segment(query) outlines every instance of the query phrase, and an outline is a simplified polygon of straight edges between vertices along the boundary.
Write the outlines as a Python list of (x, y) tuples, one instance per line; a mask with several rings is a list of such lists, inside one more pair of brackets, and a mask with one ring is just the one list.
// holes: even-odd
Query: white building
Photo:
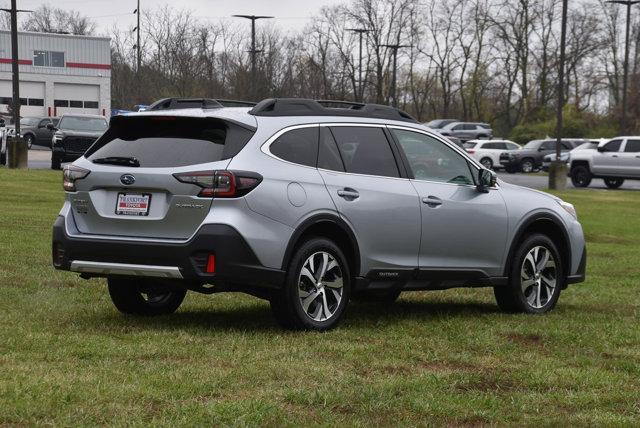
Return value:
[[(21, 111), (21, 116), (59, 116), (65, 113), (82, 113), (110, 116), (110, 91), (111, 69), (110, 39), (104, 37), (82, 36), (48, 33), (18, 32)], [(12, 96), (11, 49), (11, 32), (0, 30), (0, 112), (6, 112)]]

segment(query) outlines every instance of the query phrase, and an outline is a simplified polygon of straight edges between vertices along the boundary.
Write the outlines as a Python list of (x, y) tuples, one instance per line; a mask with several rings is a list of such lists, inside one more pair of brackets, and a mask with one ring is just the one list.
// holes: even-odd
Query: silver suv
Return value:
[(286, 328), (325, 330), (339, 323), (351, 299), (395, 300), (403, 290), (444, 290), (453, 287), (492, 287), (500, 309), (538, 314), (553, 309), (562, 289), (585, 278), (586, 251), (582, 230), (573, 206), (551, 195), (504, 183), (444, 137), (415, 122), (408, 114), (387, 106), (355, 104), (346, 108), (329, 108), (317, 101), (296, 99), (267, 99), (250, 108), (213, 106), (145, 112), (113, 117), (108, 130), (84, 155), (63, 170), (66, 200), (53, 229), (52, 255), (55, 268), (78, 272), (83, 278), (106, 277), (113, 304), (124, 313), (144, 315), (169, 314), (177, 309), (188, 290), (204, 293), (239, 291), (269, 300), (276, 319)]

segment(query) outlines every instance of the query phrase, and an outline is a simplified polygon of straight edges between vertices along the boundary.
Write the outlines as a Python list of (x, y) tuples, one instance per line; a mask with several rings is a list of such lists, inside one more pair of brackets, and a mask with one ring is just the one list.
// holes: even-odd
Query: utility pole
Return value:
[(363, 102), (364, 89), (362, 77), (362, 70), (363, 50), (362, 52), (363, 44), (363, 34), (368, 32), (372, 30), (361, 28), (350, 28), (346, 30), (351, 32), (358, 33), (359, 39), (359, 61), (358, 84), (358, 92), (355, 97), (355, 102)]
[(271, 16), (242, 15), (241, 15), (232, 15), (233, 17), (237, 17), (251, 20), (251, 50), (249, 51), (251, 55), (251, 74), (250, 91), (252, 99), (256, 101), (258, 96), (257, 92), (256, 71), (256, 54), (262, 52), (262, 50), (257, 50), (255, 42), (255, 21), (259, 19), (271, 19), (275, 17)]
[(11, 0), (11, 9), (2, 8), (0, 10), (11, 14), (11, 38), (12, 60), (12, 109), (15, 133), (13, 138), (7, 142), (7, 164), (9, 168), (27, 168), (28, 160), (28, 149), (26, 143), (20, 136), (20, 111), (19, 80), (19, 64), (17, 26), (17, 13), (22, 12), (33, 12), (29, 10), (21, 10), (17, 9), (16, 0)]
[(558, 76), (557, 96), (558, 98), (557, 102), (556, 121), (556, 157), (550, 167), (548, 179), (549, 179), (549, 189), (562, 189), (566, 188), (567, 170), (566, 164), (560, 160), (561, 152), (561, 143), (563, 127), (564, 88), (565, 72), (566, 42), (567, 13), (568, 5), (568, 0), (563, 0), (562, 11), (561, 29), (560, 52)]
[(141, 66), (141, 52), (140, 29), (140, 17), (141, 13), (140, 6), (140, 0), (137, 0), (137, 7), (133, 13), (137, 15), (137, 24), (134, 29), (137, 33), (137, 41), (134, 47), (137, 48), (136, 74), (138, 74), (140, 70)]
[(398, 104), (397, 99), (397, 82), (396, 78), (397, 72), (397, 55), (398, 49), (408, 47), (412, 47), (411, 45), (389, 44), (384, 44), (380, 47), (386, 47), (392, 50), (393, 59), (392, 86), (391, 90), (392, 94), (392, 106), (397, 108)]
[(634, 5), (640, 3), (640, 0), (611, 0), (606, 2), (608, 3), (619, 4), (627, 6), (626, 15), (625, 54), (624, 58), (623, 71), (623, 83), (622, 104), (620, 122), (620, 134), (624, 136), (627, 132), (627, 125), (626, 121), (627, 117), (627, 99), (628, 77), (629, 47), (630, 30), (631, 8)]

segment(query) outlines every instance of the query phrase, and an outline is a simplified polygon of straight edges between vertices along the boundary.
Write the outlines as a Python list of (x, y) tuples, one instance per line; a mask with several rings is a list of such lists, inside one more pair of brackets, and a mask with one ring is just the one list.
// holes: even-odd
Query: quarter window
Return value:
[(347, 173), (352, 173), (391, 177), (399, 177), (399, 173), (392, 150), (382, 128), (374, 127), (333, 127), (331, 130), (338, 146), (339, 151)]
[(318, 153), (318, 126), (302, 128), (292, 130), (285, 133), (279, 137), (271, 144), (270, 149), (272, 154), (284, 160), (298, 164), (315, 167)]
[(409, 131), (393, 129), (392, 131), (398, 140), (405, 154), (415, 179), (422, 180), (471, 185), (474, 184), (470, 167), (466, 159), (449, 146), (427, 135)]
[(640, 140), (627, 140), (627, 142), (625, 148), (625, 152), (637, 153), (640, 152)]

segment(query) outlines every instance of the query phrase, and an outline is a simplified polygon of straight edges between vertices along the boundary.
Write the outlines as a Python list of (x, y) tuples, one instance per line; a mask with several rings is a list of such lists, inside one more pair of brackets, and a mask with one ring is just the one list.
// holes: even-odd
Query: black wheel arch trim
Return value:
[(306, 219), (296, 227), (288, 242), (284, 255), (282, 265), (282, 270), (286, 270), (295, 249), (301, 237), (313, 226), (323, 223), (328, 223), (338, 227), (345, 233), (348, 239), (351, 244), (354, 257), (355, 266), (350, 266), (353, 275), (358, 277), (360, 270), (360, 251), (356, 236), (350, 225), (336, 214), (324, 213), (318, 213)]
[[(566, 276), (570, 276), (572, 257), (571, 242), (566, 227), (560, 218), (549, 212), (538, 212), (533, 214), (532, 214), (518, 226), (510, 245), (507, 255), (504, 272), (504, 276), (508, 278), (511, 268), (511, 264), (515, 253), (523, 238), (525, 231), (533, 224), (540, 221), (552, 221), (562, 232), (562, 237), (566, 244), (566, 254), (561, 254), (564, 256), (564, 260), (568, 261), (567, 266), (564, 266)], [(559, 252), (563, 250), (558, 247)], [(553, 241), (553, 237), (550, 237)]]

